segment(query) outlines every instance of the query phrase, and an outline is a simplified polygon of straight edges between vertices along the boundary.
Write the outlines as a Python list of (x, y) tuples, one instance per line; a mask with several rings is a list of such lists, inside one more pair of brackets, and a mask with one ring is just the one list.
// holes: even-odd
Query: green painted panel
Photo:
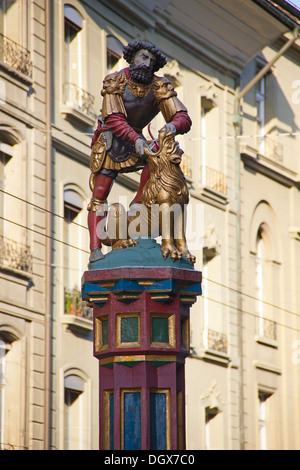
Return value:
[(138, 317), (125, 317), (121, 319), (121, 343), (132, 342), (139, 342), (139, 338)]
[(156, 342), (169, 343), (169, 323), (168, 318), (164, 318), (154, 317), (152, 319), (152, 342)]
[(101, 327), (102, 325), (102, 346), (108, 345), (108, 320), (106, 319), (107, 320), (102, 320)]

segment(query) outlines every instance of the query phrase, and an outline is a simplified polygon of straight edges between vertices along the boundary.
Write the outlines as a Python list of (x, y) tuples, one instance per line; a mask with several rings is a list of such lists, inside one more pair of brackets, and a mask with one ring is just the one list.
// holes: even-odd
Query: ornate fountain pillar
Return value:
[(100, 449), (129, 450), (176, 450), (185, 449), (185, 358), (189, 355), (190, 307), (196, 300), (196, 296), (201, 294), (201, 273), (193, 269), (193, 265), (183, 257), (181, 261), (164, 260), (161, 254), (160, 247), (153, 239), (140, 239), (138, 245), (109, 253), (104, 260), (94, 263), (94, 269), (84, 273), (82, 280), (82, 298), (93, 304), (94, 328), (94, 355), (99, 361), (99, 419)]

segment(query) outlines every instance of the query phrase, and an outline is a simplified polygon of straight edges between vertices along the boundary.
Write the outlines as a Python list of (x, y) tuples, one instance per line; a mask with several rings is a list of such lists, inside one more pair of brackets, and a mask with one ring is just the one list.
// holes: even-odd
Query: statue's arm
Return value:
[(189, 131), (191, 127), (192, 123), (187, 110), (183, 103), (178, 99), (177, 94), (172, 85), (166, 78), (162, 77), (156, 77), (155, 81), (154, 92), (157, 103), (158, 108), (162, 113), (166, 122), (174, 125), (176, 129), (176, 134), (183, 134)]

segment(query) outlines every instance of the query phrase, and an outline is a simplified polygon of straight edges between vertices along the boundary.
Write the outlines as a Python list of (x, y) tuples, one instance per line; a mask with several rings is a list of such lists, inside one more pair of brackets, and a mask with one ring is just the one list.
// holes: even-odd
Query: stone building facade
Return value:
[[(191, 353), (186, 363), (187, 449), (299, 449), (299, 315), (300, 301), (297, 283), (300, 274), (299, 161), (299, 79), (300, 43), (294, 32), (300, 15), (283, 2), (238, 0), (206, 2), (189, 0), (185, 12), (180, 1), (107, 0), (32, 0), (2, 1), (0, 14), (0, 249), (0, 444), (1, 448), (58, 449), (98, 449), (98, 363), (93, 357), (91, 310), (80, 299), (81, 276), (88, 263), (87, 205), (90, 199), (89, 178), (90, 143), (101, 105), (101, 85), (106, 74), (124, 67), (121, 48), (131, 40), (146, 39), (156, 44), (168, 58), (167, 65), (158, 72), (170, 80), (193, 120), (191, 132), (178, 138), (184, 153), (182, 165), (190, 191), (187, 235), (190, 249), (197, 257), (196, 269), (203, 271), (203, 295), (191, 309)], [(119, 175), (108, 200), (129, 205), (138, 186), (139, 174)], [(157, 117), (150, 128), (154, 137), (163, 123), (162, 117)]]

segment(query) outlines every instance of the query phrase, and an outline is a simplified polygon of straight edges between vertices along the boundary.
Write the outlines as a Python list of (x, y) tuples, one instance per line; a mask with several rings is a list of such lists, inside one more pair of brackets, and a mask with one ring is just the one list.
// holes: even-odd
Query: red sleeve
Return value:
[(101, 121), (98, 121), (98, 125), (95, 131), (92, 139), (91, 146), (93, 145), (99, 136), (100, 132), (105, 130), (109, 130), (119, 137), (129, 142), (134, 145), (136, 141), (140, 137), (134, 129), (130, 127), (124, 115), (120, 113), (116, 113), (107, 117), (104, 127)]
[(100, 133), (100, 129), (102, 128), (102, 124), (101, 121), (98, 120), (98, 125), (95, 131), (94, 130), (94, 134), (91, 142), (91, 148), (97, 139)]
[(140, 137), (137, 133), (128, 123), (124, 115), (120, 113), (116, 113), (108, 116), (105, 121), (105, 127), (107, 127), (116, 135), (124, 140), (130, 142), (133, 146), (136, 141)]
[(189, 131), (191, 127), (192, 123), (191, 119), (186, 111), (178, 111), (173, 117), (170, 123), (174, 124), (176, 128), (176, 133), (179, 134), (183, 134)]

